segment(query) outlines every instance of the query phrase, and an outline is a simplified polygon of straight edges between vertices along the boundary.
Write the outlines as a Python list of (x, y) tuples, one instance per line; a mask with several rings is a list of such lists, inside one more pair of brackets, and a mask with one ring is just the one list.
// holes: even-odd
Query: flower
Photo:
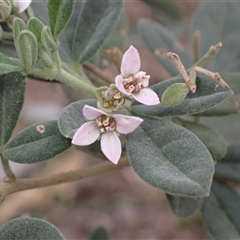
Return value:
[(123, 103), (124, 103), (124, 99), (123, 95), (117, 88), (114, 84), (112, 84), (108, 87), (104, 86), (96, 89), (96, 93), (97, 97), (99, 100), (97, 104), (97, 106), (98, 108), (103, 110), (106, 112), (110, 112), (115, 111), (122, 107)]
[(32, 1), (33, 0), (13, 0), (13, 5), (17, 8), (19, 13), (20, 13), (26, 10), (30, 5)]
[(146, 105), (155, 105), (160, 103), (159, 98), (155, 92), (149, 88), (146, 87), (149, 85), (149, 80), (150, 76), (145, 74), (147, 73), (146, 72), (140, 71), (139, 72), (141, 63), (139, 54), (137, 50), (137, 49), (132, 46), (130, 46), (130, 48), (124, 53), (121, 64), (121, 75), (119, 75), (115, 78), (115, 82), (117, 87), (120, 91), (126, 95), (131, 96), (137, 101)]
[(127, 116), (120, 114), (116, 114), (110, 115), (98, 109), (88, 105), (85, 105), (83, 109), (83, 114), (85, 118), (90, 121), (85, 123), (78, 129), (74, 135), (72, 140), (72, 144), (76, 145), (83, 146), (89, 145), (95, 142), (96, 140), (101, 139), (101, 149), (104, 154), (109, 160), (115, 164), (117, 164), (121, 156), (122, 149), (121, 144), (119, 137), (118, 138), (119, 133), (123, 134), (127, 134), (134, 131), (143, 121), (141, 118), (131, 116)]

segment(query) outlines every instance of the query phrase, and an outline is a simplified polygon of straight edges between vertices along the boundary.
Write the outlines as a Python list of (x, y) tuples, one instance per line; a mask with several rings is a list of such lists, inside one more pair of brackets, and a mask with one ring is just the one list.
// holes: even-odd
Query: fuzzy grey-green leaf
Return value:
[(225, 155), (227, 152), (227, 142), (224, 138), (222, 134), (216, 130), (212, 128), (199, 123), (192, 122), (183, 120), (184, 119), (176, 118), (175, 117), (174, 122), (184, 127), (190, 131), (198, 137), (204, 144), (212, 155), (213, 159), (217, 161), (222, 159)]
[(27, 29), (33, 33), (37, 39), (40, 44), (41, 42), (41, 37), (42, 31), (44, 27), (44, 24), (38, 19), (34, 17), (32, 17), (28, 20), (27, 25)]
[(62, 136), (58, 128), (57, 121), (46, 121), (48, 122), (43, 122), (32, 125), (25, 129), (12, 139), (5, 145), (3, 153), (4, 157), (11, 161), (21, 163), (26, 163), (30, 164), (45, 161), (54, 157), (60, 154), (66, 150), (71, 147), (71, 142), (67, 139)]
[(94, 0), (89, 1), (77, 1), (73, 15), (66, 29), (65, 38), (62, 42), (65, 43), (65, 48), (69, 48), (70, 52), (69, 54), (73, 60), (83, 63), (93, 56), (97, 51), (115, 26), (117, 22), (121, 12), (123, 4), (122, 0), (114, 1), (116, 0), (108, 0), (104, 1)]
[(20, 61), (18, 59), (10, 58), (7, 57), (1, 53), (0, 54), (0, 75), (5, 74), (12, 72), (20, 71), (22, 70), (22, 66)]
[(7, 222), (0, 227), (0, 239), (9, 240), (41, 240), (45, 239), (45, 240), (49, 239), (54, 240), (64, 240), (64, 237), (56, 227), (50, 223), (41, 219), (29, 217), (20, 217), (22, 218), (17, 218)]
[[(189, 92), (184, 101), (176, 106), (170, 107), (165, 107), (160, 104), (155, 106), (146, 106), (141, 104), (134, 101), (131, 107), (132, 112), (139, 115), (143, 115), (158, 116), (162, 117), (165, 116), (173, 116), (199, 113), (205, 110), (209, 109), (214, 106), (233, 95), (233, 93), (230, 87), (226, 88), (217, 84), (215, 80), (209, 77), (203, 75), (199, 75), (196, 80), (197, 89), (196, 93)], [(178, 83), (183, 83), (184, 79), (181, 77), (177, 77), (170, 79), (152, 86), (151, 88), (155, 91), (160, 98), (166, 89), (173, 84)]]
[(195, 215), (201, 209), (204, 199), (197, 199), (185, 197), (169, 195), (170, 194), (166, 194), (168, 201), (174, 214), (179, 217), (189, 217)]
[(63, 136), (67, 137), (68, 138), (72, 138), (74, 134), (79, 127), (86, 122), (86, 118), (84, 117), (82, 112), (83, 108), (85, 105), (89, 105), (95, 107), (97, 107), (97, 100), (80, 100), (69, 105), (65, 108), (64, 108), (59, 117), (58, 123), (59, 129)]
[(26, 30), (26, 25), (24, 21), (22, 19), (18, 18), (14, 18), (13, 25), (13, 34), (14, 42), (16, 43), (18, 35), (19, 35), (22, 30)]
[(207, 227), (209, 231), (215, 239), (240, 239), (240, 220), (239, 216), (240, 208), (240, 195), (231, 187), (223, 182), (213, 181), (212, 191), (209, 197), (205, 199), (202, 209), (202, 215), (204, 222)]
[(183, 101), (187, 95), (189, 91), (189, 90), (188, 86), (184, 83), (175, 83), (170, 86), (163, 92), (161, 102), (162, 105), (168, 107), (177, 105), (183, 102)]
[(16, 125), (23, 104), (26, 84), (25, 78), (21, 73), (17, 72), (13, 72), (4, 75), (0, 75), (0, 103), (1, 101), (0, 108), (0, 143), (1, 149), (9, 139)]
[(49, 0), (47, 5), (48, 9), (48, 13), (50, 28), (53, 35), (56, 40), (64, 28), (65, 28), (69, 21), (72, 15), (74, 8), (75, 4), (75, 0)]
[(189, 197), (204, 197), (209, 194), (213, 173), (214, 172), (213, 161), (210, 154), (206, 148), (198, 138), (190, 132), (183, 128), (168, 121), (158, 119), (143, 117), (144, 121), (135, 131), (127, 135), (126, 140), (126, 145), (128, 157), (131, 164), (136, 173), (144, 180), (151, 185), (170, 194)]
[(37, 39), (33, 33), (27, 30), (22, 30), (18, 35), (15, 44), (17, 54), (21, 62), (26, 69), (27, 70), (32, 68), (35, 64), (38, 58), (38, 44)]

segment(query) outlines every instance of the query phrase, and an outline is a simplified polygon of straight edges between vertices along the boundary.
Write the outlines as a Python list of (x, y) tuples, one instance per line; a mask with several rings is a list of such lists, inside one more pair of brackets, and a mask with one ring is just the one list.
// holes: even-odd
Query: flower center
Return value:
[(139, 81), (139, 77), (135, 74), (134, 75), (127, 77), (129, 78), (124, 78), (123, 84), (125, 89), (126, 89), (127, 92), (132, 93), (136, 93), (140, 91), (143, 87), (142, 83), (143, 82)]
[(122, 100), (122, 96), (120, 92), (117, 90), (111, 90), (113, 89), (105, 91), (102, 92), (103, 106), (107, 108), (110, 107), (115, 107), (121, 104)]
[(101, 115), (96, 118), (96, 122), (99, 129), (100, 133), (102, 133), (110, 131), (114, 131), (116, 128), (116, 123), (113, 117), (104, 115)]

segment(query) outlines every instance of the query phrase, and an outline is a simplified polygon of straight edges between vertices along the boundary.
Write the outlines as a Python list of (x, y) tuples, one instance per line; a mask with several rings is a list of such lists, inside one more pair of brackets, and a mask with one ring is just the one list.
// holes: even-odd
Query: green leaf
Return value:
[(233, 91), (235, 95), (225, 100), (221, 103), (218, 105), (198, 114), (200, 116), (222, 116), (236, 113), (240, 112), (240, 106), (239, 108), (240, 102), (240, 73), (236, 72), (223, 72), (225, 73), (221, 73), (222, 78), (226, 81)]
[(177, 105), (183, 102), (185, 98), (189, 92), (189, 90), (188, 86), (184, 83), (175, 83), (171, 85), (163, 92), (161, 102), (162, 105), (168, 107)]
[(4, 148), (3, 154), (8, 160), (19, 163), (25, 163), (30, 164), (44, 161), (52, 158), (60, 154), (65, 151), (71, 146), (71, 142), (67, 139), (62, 136), (58, 128), (57, 121), (47, 121), (32, 125), (25, 129), (7, 143)]
[(14, 18), (13, 25), (13, 34), (14, 42), (16, 43), (18, 35), (19, 35), (21, 31), (26, 30), (26, 25), (24, 21), (22, 19), (18, 18)]
[(95, 100), (81, 100), (73, 103), (64, 108), (59, 117), (58, 123), (59, 129), (63, 136), (67, 138), (72, 138), (78, 128), (86, 122), (86, 118), (83, 116), (82, 112), (83, 108), (85, 105), (89, 105), (95, 107), (97, 107), (97, 100), (93, 99)]
[(101, 226), (97, 228), (96, 228), (89, 238), (89, 240), (107, 240), (109, 239), (108, 234), (105, 228)]
[(18, 57), (23, 65), (27, 70), (32, 68), (36, 62), (38, 58), (38, 44), (37, 39), (33, 33), (27, 30), (23, 30), (18, 34), (17, 39), (15, 45)]
[(197, 136), (204, 144), (212, 155), (213, 159), (217, 161), (222, 159), (225, 155), (227, 152), (227, 143), (222, 134), (216, 130), (210, 127), (197, 123), (183, 120), (179, 118), (175, 118), (173, 123), (176, 123), (187, 129)]
[(0, 146), (2, 147), (9, 139), (16, 125), (23, 104), (26, 84), (25, 79), (25, 77), (21, 74), (17, 72), (13, 72), (5, 75), (0, 75), (0, 103), (1, 101), (0, 110)]
[(48, 0), (48, 5), (47, 3), (49, 22), (51, 31), (55, 39), (57, 40), (58, 37), (64, 28), (65, 28), (69, 21), (71, 17), (74, 10), (75, 2), (75, 0)]
[(189, 217), (195, 215), (201, 209), (204, 199), (198, 199), (183, 197), (166, 194), (168, 201), (174, 214), (179, 217)]
[(171, 62), (167, 57), (166, 52), (172, 52), (178, 54), (182, 62), (186, 69), (190, 67), (193, 63), (192, 57), (188, 51), (182, 47), (180, 43), (176, 37), (167, 29), (158, 23), (151, 20), (143, 19), (139, 20), (138, 28), (147, 47), (151, 50), (154, 55), (167, 71), (174, 76), (179, 74), (178, 69)]
[(215, 239), (239, 239), (240, 237), (239, 232), (240, 234), (240, 220), (239, 216), (240, 208), (240, 196), (234, 189), (227, 185), (222, 182), (213, 181), (212, 191), (210, 197), (206, 198), (203, 205), (202, 212), (203, 219), (209, 231)]
[(37, 39), (40, 44), (41, 42), (41, 37), (42, 31), (44, 27), (44, 24), (38, 19), (34, 17), (30, 18), (27, 24), (27, 29), (33, 33)]
[(137, 174), (145, 181), (151, 185), (170, 194), (189, 197), (206, 197), (209, 193), (214, 169), (213, 165), (213, 161), (210, 154), (206, 148), (198, 138), (190, 132), (183, 128), (170, 122), (152, 118), (147, 118), (143, 117), (144, 121), (137, 130), (127, 135), (126, 140), (126, 148), (130, 163)]
[[(209, 77), (200, 75), (202, 76), (197, 77), (196, 81), (197, 89), (196, 93), (189, 92), (184, 101), (180, 104), (176, 106), (170, 107), (165, 107), (160, 104), (153, 106), (149, 106), (141, 105), (140, 103), (134, 102), (131, 108), (132, 112), (139, 115), (161, 116), (174, 116), (181, 115), (198, 113), (208, 109), (218, 104), (234, 94), (230, 88), (225, 88), (221, 86), (216, 84), (215, 80)], [(151, 87), (157, 94), (160, 98), (165, 90), (171, 85), (175, 83), (182, 83), (185, 81), (180, 77), (176, 77), (157, 84)]]
[(103, 43), (112, 30), (115, 26), (117, 22), (121, 12), (123, 4), (122, 0), (117, 1), (113, 0), (107, 0), (103, 1), (95, 0), (89, 1), (77, 1), (73, 15), (66, 29), (65, 36), (66, 37), (65, 42), (68, 45), (72, 59), (81, 63), (86, 61), (93, 56)]
[(55, 226), (48, 222), (37, 218), (23, 217), (19, 218), (17, 218), (10, 221), (9, 221), (0, 227), (0, 239), (9, 240), (41, 240), (45, 239), (60, 240), (64, 240), (63, 236), (60, 232)]
[(5, 74), (12, 72), (21, 71), (22, 69), (21, 63), (18, 59), (10, 58), (7, 57), (0, 52), (0, 75)]
[(228, 148), (227, 153), (220, 163), (219, 161), (215, 168), (215, 173), (216, 175), (229, 180), (236, 182), (240, 182), (240, 144), (238, 143), (234, 143), (236, 144), (229, 145)]
[(240, 45), (238, 40), (240, 39), (240, 4), (236, 1), (221, 1), (217, 3), (210, 1), (203, 3), (193, 16), (191, 21), (192, 23), (190, 33), (192, 38), (195, 31), (201, 31), (201, 41), (200, 52), (201, 56), (205, 54), (208, 50), (211, 45), (214, 45), (219, 42), (223, 42), (223, 47), (216, 56), (206, 66), (206, 68), (211, 70), (218, 71), (239, 71), (240, 65), (239, 55), (240, 53)]

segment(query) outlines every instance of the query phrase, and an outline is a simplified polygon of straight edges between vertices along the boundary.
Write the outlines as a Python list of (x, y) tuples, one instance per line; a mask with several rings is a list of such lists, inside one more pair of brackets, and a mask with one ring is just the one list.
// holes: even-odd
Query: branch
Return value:
[(85, 168), (67, 172), (51, 175), (52, 176), (34, 178), (24, 179), (15, 179), (17, 180), (11, 183), (6, 183), (0, 184), (0, 199), (4, 198), (8, 195), (17, 192), (25, 190), (50, 186), (79, 180), (109, 172), (121, 169), (127, 166), (129, 166), (129, 162), (128, 162), (127, 158), (123, 159), (116, 165), (110, 162), (106, 162)]

